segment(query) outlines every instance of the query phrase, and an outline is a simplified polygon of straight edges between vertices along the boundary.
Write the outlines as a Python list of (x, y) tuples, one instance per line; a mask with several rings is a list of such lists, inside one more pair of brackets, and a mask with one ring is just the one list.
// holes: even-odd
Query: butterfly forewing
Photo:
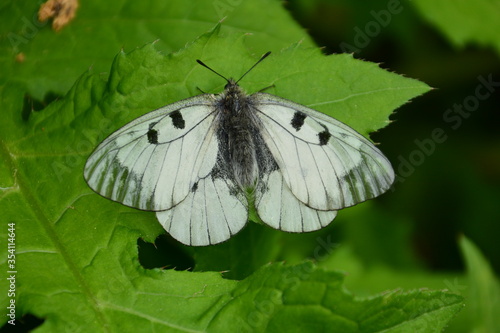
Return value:
[(218, 151), (218, 145), (214, 132), (214, 110), (211, 106), (212, 101), (208, 94), (175, 103), (147, 114), (126, 125), (103, 141), (88, 159), (84, 175), (90, 187), (105, 197), (129, 206), (145, 210), (163, 210), (171, 208), (186, 198), (194, 183), (211, 172), (215, 164)]
[(390, 187), (394, 178), (394, 172), (388, 160), (372, 143), (348, 126), (319, 112), (293, 102), (269, 94), (259, 93), (255, 95), (257, 113), (263, 124), (263, 138), (276, 161), (286, 185), (298, 200), (313, 209), (330, 211), (341, 209), (380, 195)]

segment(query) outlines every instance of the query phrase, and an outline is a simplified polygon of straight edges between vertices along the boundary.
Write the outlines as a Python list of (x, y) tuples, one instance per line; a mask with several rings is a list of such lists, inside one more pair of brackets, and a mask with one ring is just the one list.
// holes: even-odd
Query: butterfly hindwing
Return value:
[(255, 207), (261, 220), (268, 225), (276, 229), (291, 232), (304, 232), (317, 230), (326, 226), (334, 219), (337, 213), (336, 211), (323, 211), (314, 209), (309, 207), (300, 201), (293, 195), (288, 186), (284, 181), (280, 170), (275, 170), (269, 173), (265, 173), (256, 189)]
[(257, 113), (262, 123), (262, 137), (278, 165), (283, 181), (295, 198), (312, 209), (323, 211), (338, 210), (378, 196), (389, 188), (394, 178), (394, 172), (388, 160), (372, 143), (348, 126), (319, 112), (293, 102), (265, 93), (253, 94)]
[(157, 218), (164, 228), (175, 238), (185, 244), (199, 246), (219, 243), (228, 239), (242, 229), (248, 220), (248, 209), (247, 199), (231, 179), (221, 176), (214, 172), (196, 183), (185, 200), (169, 210), (156, 213)]
[(211, 98), (205, 94), (166, 106), (136, 119), (112, 134), (99, 145), (87, 161), (84, 175), (90, 187), (100, 194), (112, 200), (140, 209), (157, 211), (171, 208), (186, 198), (195, 183), (209, 174), (215, 166), (218, 150), (218, 144), (213, 126), (214, 112)]

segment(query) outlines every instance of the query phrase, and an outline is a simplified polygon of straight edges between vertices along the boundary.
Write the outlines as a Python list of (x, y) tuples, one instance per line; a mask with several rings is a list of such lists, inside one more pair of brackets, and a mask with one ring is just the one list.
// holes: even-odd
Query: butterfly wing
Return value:
[(170, 210), (157, 212), (157, 218), (170, 235), (186, 245), (202, 246), (220, 243), (228, 239), (242, 229), (248, 220), (248, 203), (246, 197), (230, 178), (218, 176), (219, 172), (215, 170), (212, 174), (200, 180), (190, 192), (186, 199)]
[(212, 170), (216, 162), (218, 147), (213, 125), (215, 113), (210, 95), (201, 95), (196, 97), (177, 102), (142, 116), (124, 126), (104, 140), (95, 150), (88, 159), (85, 167), (84, 176), (89, 186), (95, 191), (103, 196), (131, 207), (147, 210), (159, 211), (171, 208), (186, 198), (194, 184), (208, 175)]
[[(325, 216), (312, 219), (305, 228), (311, 230), (319, 229), (327, 219), (335, 216), (331, 211), (351, 206), (382, 194), (390, 187), (394, 179), (394, 172), (390, 163), (382, 153), (368, 140), (348, 126), (319, 112), (293, 102), (266, 93), (258, 93), (253, 95), (256, 107), (256, 113), (262, 124), (262, 137), (277, 164), (277, 169), (262, 177), (263, 182), (270, 182), (264, 186), (258, 186), (256, 196), (256, 207), (259, 214), (266, 223), (284, 230), (299, 232), (304, 228), (292, 214), (289, 220), (275, 216), (267, 222), (263, 216), (272, 216), (272, 206), (266, 202), (272, 198), (276, 199), (275, 210), (278, 206), (285, 211), (293, 209), (294, 200), (301, 203), (313, 211), (306, 214), (311, 215), (316, 211)], [(277, 185), (281, 185), (281, 197), (275, 193)], [(299, 205), (301, 210), (306, 209)], [(305, 216), (304, 213), (296, 216)]]
[(255, 206), (261, 220), (273, 228), (290, 232), (306, 232), (320, 229), (328, 225), (335, 218), (337, 211), (331, 211), (317, 210), (309, 207), (297, 199), (290, 190), (290, 189), (284, 181), (280, 170), (275, 170), (269, 173), (264, 173), (256, 190)]
[(85, 167), (84, 176), (91, 188), (105, 197), (139, 209), (157, 211), (157, 219), (171, 235), (182, 243), (190, 245), (204, 245), (215, 244), (228, 239), (242, 228), (247, 221), (248, 211), (246, 198), (231, 178), (226, 164), (221, 163), (216, 128), (217, 111), (214, 107), (212, 95), (202, 95), (166, 106), (136, 119), (112, 134), (99, 145), (89, 158)]

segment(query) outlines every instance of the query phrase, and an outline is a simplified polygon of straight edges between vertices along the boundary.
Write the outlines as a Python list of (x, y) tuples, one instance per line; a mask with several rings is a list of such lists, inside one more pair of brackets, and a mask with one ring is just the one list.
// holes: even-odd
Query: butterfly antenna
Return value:
[(268, 56), (271, 54), (271, 51), (268, 51), (249, 69), (235, 82), (237, 83), (241, 80), (255, 67)]
[(211, 68), (200, 60), (198, 59), (197, 58), (197, 63), (208, 69), (217, 75), (221, 77), (227, 81), (229, 82), (229, 80), (225, 77)]

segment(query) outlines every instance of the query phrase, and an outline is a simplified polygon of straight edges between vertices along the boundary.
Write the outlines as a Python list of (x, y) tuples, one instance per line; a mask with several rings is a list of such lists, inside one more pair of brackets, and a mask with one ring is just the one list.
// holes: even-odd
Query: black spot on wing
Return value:
[(183, 118), (181, 113), (178, 111), (174, 111), (169, 114), (169, 115), (172, 120), (172, 123), (175, 128), (180, 129), (184, 129), (185, 125), (185, 122)]
[(296, 131), (299, 131), (303, 125), (304, 123), (304, 121), (307, 116), (303, 113), (299, 111), (296, 111), (291, 121), (291, 123), (292, 127), (296, 129)]
[(198, 182), (197, 182), (195, 183), (194, 183), (192, 187), (191, 192), (193, 192), (193, 193), (197, 191), (198, 187)]
[(158, 144), (158, 131), (154, 129), (150, 128), (147, 133), (147, 136), (149, 143), (154, 144)]
[(322, 145), (326, 145), (331, 137), (332, 135), (329, 133), (328, 128), (323, 125), (322, 125), (324, 129), (325, 130), (319, 133), (318, 134), (319, 140), (319, 144)]

